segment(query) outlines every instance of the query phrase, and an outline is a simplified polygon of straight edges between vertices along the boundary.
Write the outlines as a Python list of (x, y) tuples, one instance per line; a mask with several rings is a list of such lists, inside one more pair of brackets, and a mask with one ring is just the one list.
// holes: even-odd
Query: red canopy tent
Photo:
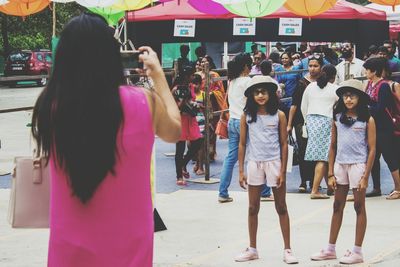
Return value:
[[(191, 6), (187, 0), (182, 0), (178, 1), (173, 1), (169, 2), (149, 8), (136, 11), (132, 11), (128, 12), (128, 22), (141, 21), (155, 21), (181, 19), (231, 19), (239, 16), (229, 13), (222, 15), (218, 15), (218, 16), (202, 13)], [(352, 19), (371, 20), (386, 21), (386, 12), (369, 8), (342, 0), (339, 0), (333, 8), (319, 15), (312, 18), (313, 19)], [(263, 19), (286, 18), (309, 18), (296, 15), (292, 13), (282, 6), (279, 10), (272, 14), (261, 18)]]
[[(350, 3), (343, 0), (339, 0), (333, 8), (309, 20), (308, 17), (301, 17), (290, 12), (283, 7), (274, 13), (256, 20), (256, 34), (252, 36), (239, 36), (233, 35), (233, 18), (239, 16), (229, 13), (217, 16), (201, 13), (191, 6), (187, 0), (176, 0), (145, 9), (128, 12), (129, 25), (128, 30), (129, 37), (139, 45), (151, 45), (160, 51), (162, 43), (175, 42), (216, 42), (249, 41), (286, 41), (291, 42), (295, 41), (328, 42), (350, 40), (358, 45), (357, 53), (361, 53), (367, 50), (370, 45), (380, 43), (389, 38), (389, 28), (385, 12)], [(279, 18), (303, 18), (302, 36), (279, 36)], [(196, 30), (195, 37), (173, 37), (174, 19), (196, 19)]]

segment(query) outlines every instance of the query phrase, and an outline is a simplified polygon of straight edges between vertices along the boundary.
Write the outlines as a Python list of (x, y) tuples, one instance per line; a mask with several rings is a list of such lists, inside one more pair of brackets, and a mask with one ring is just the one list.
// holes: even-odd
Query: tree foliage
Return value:
[[(28, 16), (24, 18), (6, 15), (7, 14), (0, 13), (0, 27), (1, 31), (0, 40), (0, 55), (7, 56), (12, 50), (27, 49), (50, 49), (52, 34), (52, 28), (53, 22), (52, 15), (52, 11), (49, 7), (41, 12)], [(56, 33), (58, 34), (62, 29), (64, 24), (74, 16), (86, 9), (74, 2), (70, 3), (64, 4), (56, 4)]]

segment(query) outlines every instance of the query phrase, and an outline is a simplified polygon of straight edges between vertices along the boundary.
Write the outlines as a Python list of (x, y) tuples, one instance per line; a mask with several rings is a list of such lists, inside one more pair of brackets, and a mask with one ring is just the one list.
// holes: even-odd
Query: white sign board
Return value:
[(251, 18), (234, 18), (233, 23), (233, 35), (241, 35), (246, 36), (255, 35), (256, 24), (256, 20), (255, 18), (249, 19)]
[(195, 35), (195, 20), (175, 20), (174, 32), (174, 36), (179, 37), (194, 37)]
[(300, 18), (280, 18), (279, 21), (279, 35), (288, 36), (301, 36), (302, 34), (302, 19)]

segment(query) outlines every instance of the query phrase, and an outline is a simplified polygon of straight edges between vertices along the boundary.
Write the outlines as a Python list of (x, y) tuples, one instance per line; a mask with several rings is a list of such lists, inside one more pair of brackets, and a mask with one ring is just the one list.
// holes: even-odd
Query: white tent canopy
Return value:
[(398, 5), (395, 7), (395, 11), (393, 11), (392, 6), (380, 5), (381, 4), (371, 3), (367, 5), (366, 6), (366, 7), (378, 10), (385, 11), (387, 16), (387, 20), (391, 23), (389, 24), (400, 24), (400, 5)]

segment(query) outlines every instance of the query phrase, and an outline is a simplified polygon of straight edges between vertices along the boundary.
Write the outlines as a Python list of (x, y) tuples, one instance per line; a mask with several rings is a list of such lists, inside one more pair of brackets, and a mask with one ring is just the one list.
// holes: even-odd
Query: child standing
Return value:
[[(281, 229), (284, 241), (284, 261), (289, 264), (298, 263), (290, 248), (290, 226), (285, 197), (286, 195), (286, 172), (288, 152), (287, 133), (286, 129), (287, 125), (284, 112), (278, 111), (279, 100), (276, 92), (278, 87), (272, 78), (265, 76), (254, 76), (245, 92), (247, 99), (243, 114), (241, 118), (240, 126), (239, 161), (239, 181), (242, 188), (246, 189), (246, 185), (248, 185), (249, 202), (248, 220), (249, 224), (250, 246), (243, 252), (234, 259), (240, 262), (258, 259), (258, 253), (256, 247), (256, 241), (261, 192), (265, 183), (273, 189), (275, 201), (275, 207), (279, 217)], [(246, 151), (248, 147), (247, 156), (247, 179), (244, 173), (244, 162)]]
[(368, 103), (369, 97), (363, 90), (363, 84), (359, 81), (353, 79), (342, 82), (336, 93), (340, 98), (334, 108), (334, 120), (332, 126), (332, 135), (331, 146), (329, 156), (329, 166), (328, 181), (330, 187), (335, 190), (335, 198), (331, 223), (329, 242), (328, 247), (311, 256), (311, 260), (321, 260), (336, 259), (336, 253), (335, 246), (342, 221), (344, 208), (346, 203), (346, 197), (349, 189), (353, 189), (354, 199), (354, 207), (357, 216), (355, 244), (352, 251), (348, 250), (340, 260), (340, 263), (347, 264), (363, 263), (363, 257), (361, 248), (365, 233), (367, 221), (365, 205), (366, 188), (368, 187), (368, 180), (374, 160), (375, 154), (376, 132), (374, 119), (369, 115), (368, 108)]

